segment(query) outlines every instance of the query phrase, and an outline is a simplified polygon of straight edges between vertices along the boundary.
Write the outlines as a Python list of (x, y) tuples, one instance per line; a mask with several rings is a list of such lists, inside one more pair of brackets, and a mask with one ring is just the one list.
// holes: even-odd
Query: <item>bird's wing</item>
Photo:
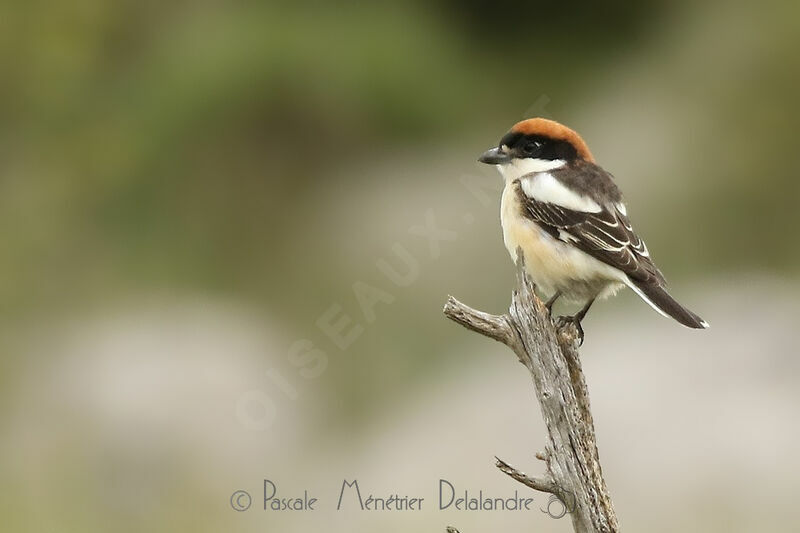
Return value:
[[(635, 233), (621, 203), (596, 202), (592, 200), (592, 208), (588, 210), (581, 210), (561, 205), (551, 200), (539, 199), (529, 193), (531, 188), (522, 186), (519, 180), (516, 184), (525, 214), (535, 221), (555, 238), (572, 245), (604, 263), (620, 270), (628, 276), (632, 281), (649, 284), (665, 285), (665, 279), (650, 257), (646, 245)], [(536, 179), (535, 177), (527, 176), (520, 179)]]

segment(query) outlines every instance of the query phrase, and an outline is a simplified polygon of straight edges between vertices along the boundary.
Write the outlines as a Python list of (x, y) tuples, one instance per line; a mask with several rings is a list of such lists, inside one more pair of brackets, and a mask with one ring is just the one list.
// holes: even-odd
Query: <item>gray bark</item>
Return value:
[(444, 315), (467, 328), (505, 344), (515, 352), (519, 360), (529, 371), (548, 433), (548, 441), (543, 452), (537, 453), (537, 457), (545, 462), (545, 473), (540, 477), (529, 476), (497, 458), (496, 467), (516, 480), (535, 490), (557, 495), (568, 510), (575, 532), (618, 532), (619, 528), (612, 502), (604, 480), (598, 454), (587, 386), (582, 369), (578, 349), (577, 329), (570, 322), (560, 325), (552, 320), (547, 308), (534, 292), (534, 284), (526, 272), (522, 255), (518, 249), (517, 274), (518, 288), (513, 292), (509, 313), (502, 315), (494, 315), (472, 309), (451, 296), (445, 304)]

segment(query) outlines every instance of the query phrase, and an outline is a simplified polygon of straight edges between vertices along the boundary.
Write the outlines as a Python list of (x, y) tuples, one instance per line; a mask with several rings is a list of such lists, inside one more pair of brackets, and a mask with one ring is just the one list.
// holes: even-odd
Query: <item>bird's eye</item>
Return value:
[(533, 154), (537, 152), (541, 146), (541, 142), (532, 141), (527, 143), (523, 146), (523, 151), (527, 154)]

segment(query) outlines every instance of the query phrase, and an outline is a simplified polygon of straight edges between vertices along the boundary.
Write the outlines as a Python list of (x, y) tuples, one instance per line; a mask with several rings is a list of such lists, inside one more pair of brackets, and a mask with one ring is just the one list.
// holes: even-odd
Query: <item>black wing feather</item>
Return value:
[(627, 216), (614, 206), (605, 205), (600, 212), (594, 213), (573, 210), (551, 203), (539, 201), (524, 194), (518, 181), (517, 192), (522, 200), (522, 206), (528, 216), (556, 238), (569, 243), (602, 262), (620, 270), (629, 276), (634, 281), (663, 286), (665, 282), (664, 277), (650, 258), (646, 245), (634, 232)]

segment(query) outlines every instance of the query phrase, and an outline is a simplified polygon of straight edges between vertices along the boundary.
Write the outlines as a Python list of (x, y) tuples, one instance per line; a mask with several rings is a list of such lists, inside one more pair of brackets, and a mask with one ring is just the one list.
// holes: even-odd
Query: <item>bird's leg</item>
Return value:
[(573, 316), (560, 317), (560, 325), (563, 325), (567, 323), (571, 323), (575, 325), (578, 333), (579, 345), (582, 345), (584, 340), (584, 333), (581, 322), (586, 315), (596, 298), (591, 298), (585, 306)]
[(577, 320), (578, 322), (582, 321), (582, 320), (588, 312), (590, 308), (595, 300), (595, 298), (591, 298), (587, 303), (579, 312), (575, 314), (573, 318)]
[(561, 295), (561, 291), (556, 291), (552, 297), (545, 302), (545, 306), (547, 309), (549, 314), (552, 314), (552, 307), (556, 301)]

